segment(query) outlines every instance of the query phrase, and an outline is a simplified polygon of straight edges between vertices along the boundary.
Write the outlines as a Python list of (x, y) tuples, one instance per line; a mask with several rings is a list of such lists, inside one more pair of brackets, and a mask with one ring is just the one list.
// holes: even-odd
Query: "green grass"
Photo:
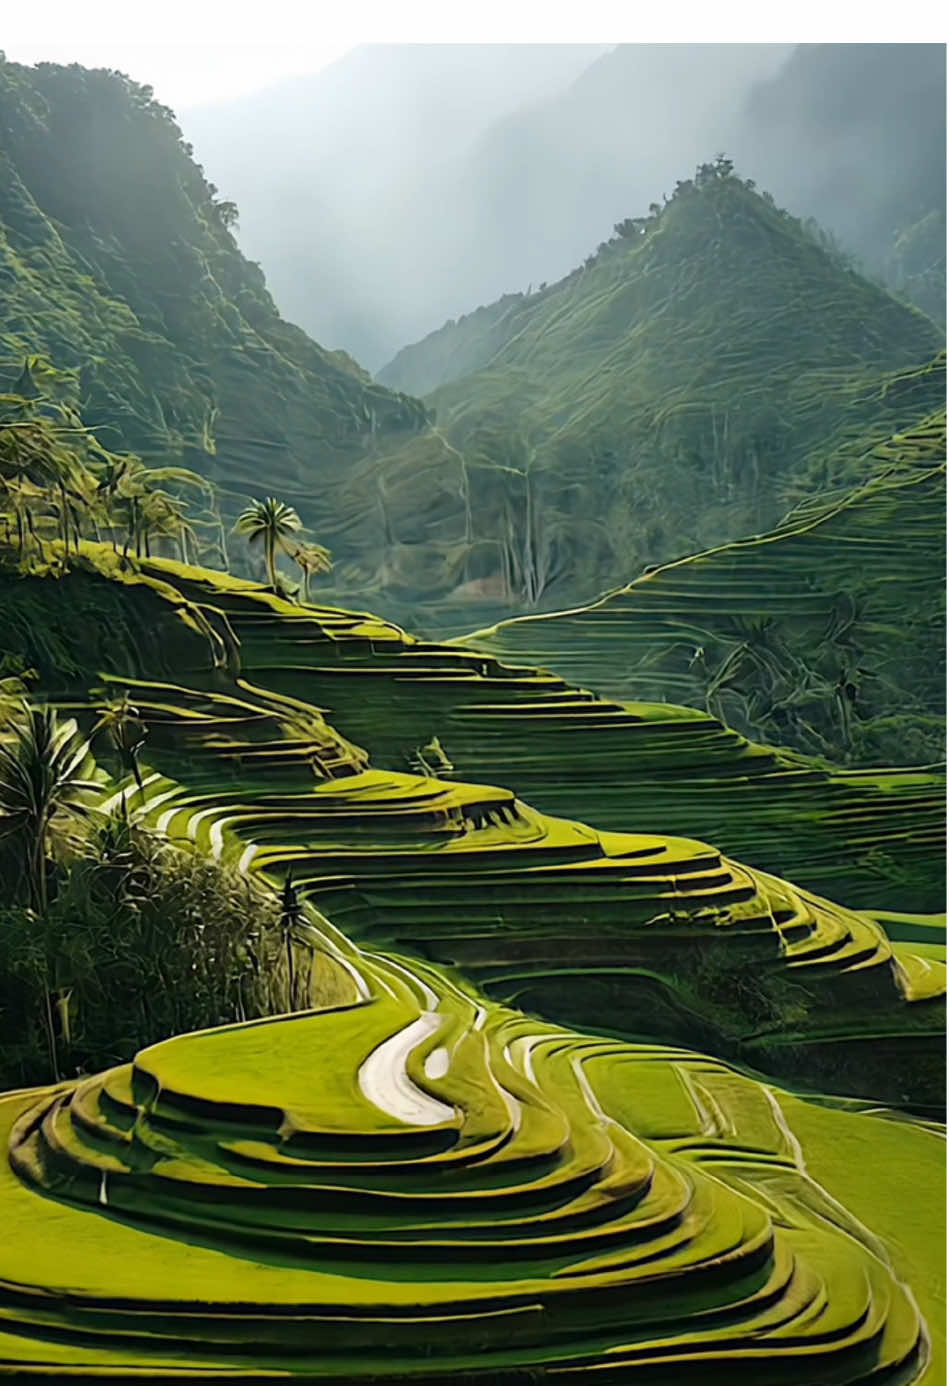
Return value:
[(940, 651), (944, 649), (945, 460), (945, 415), (892, 445), (888, 470), (861, 487), (799, 505), (774, 531), (669, 563), (577, 609), (508, 621), (464, 638), (465, 647), (552, 669), (565, 678), (620, 702), (674, 700), (704, 711), (747, 736), (853, 766), (928, 764), (944, 757), (944, 696)]
[[(898, 962), (884, 931), (872, 919), (733, 860), (694, 837), (656, 835), (640, 807), (624, 831), (604, 830), (612, 795), (631, 783), (622, 748), (671, 779), (682, 807), (697, 801), (694, 750), (675, 751), (703, 719), (603, 703), (542, 672), (507, 668), (468, 650), (429, 645), (360, 613), (292, 606), (248, 584), (155, 559), (124, 577), (146, 630), (189, 616), (187, 653), (176, 681), (141, 679), (143, 652), (133, 650), (138, 677), (120, 676), (117, 650), (104, 688), (127, 688), (148, 730), (144, 801), (128, 780), (128, 808), (147, 825), (279, 883), (289, 869), (321, 911), (355, 941), (458, 966), (494, 997), (583, 1026), (605, 1024), (626, 1036), (695, 1044), (770, 1072), (892, 1101), (933, 1105), (941, 1101), (941, 970), (902, 951)], [(789, 828), (785, 852), (805, 861), (818, 843), (824, 879), (845, 902), (855, 832), (912, 840), (924, 861), (928, 777), (891, 775), (865, 792), (867, 825), (860, 825), (850, 781), (774, 755), (715, 728), (707, 760), (718, 769), (717, 802), (741, 820), (740, 795), (762, 788), (747, 829), (771, 817)], [(597, 828), (532, 805), (556, 776), (565, 754)], [(462, 778), (448, 780), (393, 765), (395, 746), (423, 746), (436, 726)], [(100, 698), (95, 682), (59, 694), (62, 705), (91, 719)], [(84, 600), (96, 585), (94, 565), (109, 554), (88, 545), (85, 570), (57, 583), (60, 596), (74, 580)], [(874, 1048), (881, 1025), (914, 1060), (911, 1069)], [(220, 664), (215, 641), (199, 632), (225, 629), (241, 663)], [(19, 591), (29, 596), (46, 580), (20, 579), (5, 607), (15, 625)], [(521, 788), (526, 764), (542, 792)], [(897, 901), (918, 904), (911, 891), (893, 889)], [(640, 805), (654, 792), (644, 775)], [(893, 813), (905, 792), (902, 823)], [(444, 720), (428, 721), (433, 702)]]
[[(419, 749), (435, 730), (454, 758), (459, 741), (443, 729), (474, 713), (460, 760), (484, 742), (499, 763), (552, 726), (598, 737), (615, 717), (622, 739), (662, 734), (649, 751), (656, 766), (708, 720), (683, 711), (605, 704), (543, 672), (509, 669), (470, 651), (427, 644), (363, 613), (291, 606), (247, 583), (158, 560), (114, 583), (108, 551), (87, 545), (79, 570), (57, 581), (53, 698), (86, 722), (109, 694), (126, 687), (147, 729), (141, 792), (130, 778), (103, 786), (101, 808), (123, 793), (131, 819), (280, 884), (288, 868), (321, 915), (312, 925), (313, 944), (334, 966), (336, 1005), (165, 1040), (104, 1075), (0, 1099), (0, 1137), (10, 1152), (0, 1174), (0, 1364), (9, 1374), (174, 1379), (461, 1382), (520, 1386), (539, 1372), (564, 1382), (857, 1383), (938, 1381), (938, 1303), (915, 1230), (937, 1214), (931, 1161), (912, 1182), (882, 1185), (863, 1154), (851, 1207), (837, 1129), (868, 1139), (884, 1124), (888, 1169), (917, 1157), (920, 1129), (773, 1090), (759, 1072), (790, 1073), (833, 1091), (922, 1106), (939, 1102), (943, 1030), (941, 971), (910, 942), (890, 943), (882, 922), (734, 861), (698, 839), (610, 830), (541, 810), (500, 783), (438, 778), (366, 756), (357, 727)], [(836, 778), (718, 731), (708, 761), (823, 788)], [(31, 655), (29, 614), (44, 609), (47, 578), (6, 578), (4, 616), (17, 654)], [(109, 615), (128, 615), (104, 633), (70, 618), (71, 603)], [(604, 763), (599, 747), (574, 768), (594, 795)], [(109, 654), (101, 671), (82, 670), (81, 642)], [(864, 1192), (873, 1184), (892, 1206), (880, 1220)]]
[[(917, 1128), (813, 1106), (770, 1090), (713, 1060), (684, 1051), (590, 1039), (464, 995), (435, 970), (365, 955), (356, 958), (371, 997), (360, 1005), (181, 1037), (146, 1050), (132, 1066), (75, 1084), (0, 1099), (0, 1120), (11, 1143), (12, 1164), (0, 1173), (0, 1202), (8, 1235), (0, 1249), (0, 1343), (7, 1368), (54, 1376), (79, 1371), (202, 1379), (207, 1372), (324, 1380), (516, 1381), (545, 1365), (561, 1379), (620, 1382), (661, 1360), (671, 1381), (697, 1371), (708, 1381), (789, 1382), (939, 1379), (923, 1371), (928, 1329), (896, 1277), (917, 1234), (907, 1222), (890, 1264), (879, 1240), (879, 1219), (860, 1204), (866, 1227), (833, 1198), (849, 1167), (835, 1144), (842, 1120), (858, 1139), (881, 1124), (888, 1159), (916, 1153)], [(448, 1071), (433, 1079), (416, 1063), (410, 1078), (456, 1110), (456, 1121), (440, 1129), (400, 1124), (358, 1096), (359, 1063), (378, 1038), (421, 1015), (413, 991), (435, 1009)], [(81, 1264), (64, 1263), (59, 1247), (82, 1247)], [(829, 1167), (831, 1198), (813, 1176), (817, 1165)]]

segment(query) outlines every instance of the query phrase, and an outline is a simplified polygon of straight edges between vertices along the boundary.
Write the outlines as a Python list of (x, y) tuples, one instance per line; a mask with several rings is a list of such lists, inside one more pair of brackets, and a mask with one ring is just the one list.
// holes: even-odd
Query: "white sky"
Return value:
[(481, 0), (474, 6), (453, 4), (448, 0), (247, 0), (45, 0), (42, 5), (9, 4), (0, 27), (0, 46), (10, 60), (69, 62), (118, 68), (154, 88), (156, 97), (177, 111), (260, 89), (287, 77), (317, 72), (361, 42), (738, 42), (947, 41), (949, 26), (936, 0), (918, 0), (911, 6), (868, 5), (865, 0), (798, 0), (793, 7), (761, 5), (760, 0), (677, 0), (674, 5), (645, 6), (626, 0), (587, 0), (557, 7), (534, 0)]

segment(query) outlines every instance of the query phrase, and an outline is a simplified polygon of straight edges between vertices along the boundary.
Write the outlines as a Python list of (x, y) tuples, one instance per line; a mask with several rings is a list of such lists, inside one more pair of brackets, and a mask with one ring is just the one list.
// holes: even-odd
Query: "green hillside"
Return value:
[[(628, 709), (600, 702), (536, 671), (505, 668), (478, 655), (418, 643), (384, 622), (338, 610), (292, 606), (251, 583), (157, 559), (123, 569), (107, 546), (88, 545), (60, 579), (10, 575), (4, 583), (2, 641), (64, 710), (91, 723), (108, 695), (127, 690), (148, 733), (145, 784), (136, 814), (146, 825), (224, 854), (233, 838), (233, 861), (281, 876), (290, 866), (314, 903), (350, 937), (457, 965), (492, 994), (575, 1024), (606, 1024), (612, 1032), (693, 1045), (857, 1093), (869, 1081), (880, 1096), (930, 1105), (938, 1100), (942, 1018), (928, 965), (906, 960), (870, 916), (849, 912), (852, 884), (878, 909), (931, 911), (939, 869), (940, 787), (936, 777), (904, 772), (865, 781), (818, 773), (758, 751), (710, 724), (695, 729), (682, 761), (668, 743), (676, 709)], [(667, 801), (681, 818), (702, 750), (707, 758), (705, 824), (729, 822), (749, 842), (749, 812), (758, 823), (758, 861), (770, 854), (760, 832), (764, 813), (783, 828), (779, 854), (820, 874), (837, 905), (730, 860), (695, 838), (657, 837), (645, 775), (633, 834), (602, 830), (617, 794), (618, 757), (663, 765), (675, 786)], [(596, 808), (592, 828), (531, 806), (505, 785), (532, 761), (540, 805), (564, 765), (547, 732), (552, 716), (573, 724), (592, 752), (574, 759), (577, 801)], [(872, 1073), (863, 1032), (889, 1034), (888, 1055), (912, 1054), (912, 1081), (902, 1065)], [(475, 777), (447, 761), (439, 743), (473, 763)], [(103, 631), (96, 646), (82, 632)]]
[(425, 394), (442, 432), (466, 456), (472, 532), (482, 543), (480, 586), (499, 602), (546, 607), (625, 580), (642, 566), (771, 526), (786, 508), (786, 492), (859, 425), (865, 438), (910, 426), (920, 409), (882, 388), (881, 376), (924, 364), (942, 345), (936, 326), (849, 269), (829, 245), (731, 173), (728, 161), (717, 161), (678, 186), (673, 199), (646, 219), (631, 219), (580, 270), (532, 295), (509, 296), (405, 349), (379, 376), (385, 383)]
[[(911, 941), (891, 943), (881, 923), (684, 838), (606, 831), (541, 812), (504, 787), (438, 777), (420, 745), (418, 769), (386, 769), (353, 740), (353, 726), (383, 725), (377, 698), (407, 730), (410, 702), (430, 706), (440, 683), (503, 736), (544, 756), (543, 722), (566, 707), (588, 734), (620, 712), (543, 675), (418, 641), (367, 615), (289, 604), (253, 584), (166, 560), (122, 561), (109, 545), (84, 542), (57, 578), (8, 555), (2, 581), (3, 649), (36, 665), (40, 691), (89, 728), (115, 693), (128, 690), (146, 734), (134, 776), (100, 743), (93, 813), (114, 813), (257, 880), (279, 886), (290, 870), (315, 911), (292, 947), (332, 968), (336, 996), (300, 1013), (168, 1039), (102, 1074), (3, 1097), (0, 1118), (8, 1157), (0, 1174), (0, 1350), (5, 1372), (38, 1377), (350, 1381), (488, 1382), (649, 1380), (772, 1383), (937, 1383), (944, 1366), (941, 1263), (933, 1253), (943, 1175), (936, 1129), (926, 1120), (880, 1116), (879, 1101), (932, 1109), (942, 1096), (944, 967)], [(805, 1097), (729, 1065), (730, 1058), (860, 1099)], [(893, 934), (912, 925), (905, 905), (889, 912)], [(595, 789), (596, 764), (575, 764)]]
[(272, 485), (299, 496), (320, 488), (323, 476), (372, 448), (375, 437), (398, 437), (425, 427), (425, 411), (418, 402), (378, 386), (344, 353), (326, 351), (278, 315), (259, 267), (242, 258), (231, 230), (236, 213), (195, 164), (170, 111), (153, 100), (151, 91), (114, 72), (44, 63), (32, 68), (0, 61), (0, 279), (0, 380), (9, 386), (26, 356), (44, 355), (59, 369), (73, 372), (73, 400), (106, 447), (138, 453), (148, 461), (187, 461), (233, 493), (258, 492), (262, 473)]
[(419, 1383), (629, 1382), (790, 1383), (938, 1383), (945, 1362), (939, 1303), (944, 1274), (932, 1237), (941, 1180), (938, 1138), (925, 1126), (811, 1104), (753, 1082), (713, 1059), (659, 1046), (628, 1046), (571, 1032), (479, 1000), (428, 966), (356, 953), (353, 999), (332, 1009), (179, 1037), (93, 1079), (0, 1098), (0, 1129), (11, 1154), (0, 1172), (0, 1201), (6, 1234), (0, 1246), (0, 1345), (5, 1371), (25, 1379), (224, 1380)]
[[(793, 220), (716, 165), (683, 184), (660, 214), (624, 226), (584, 267), (542, 293), (502, 301), (404, 354), (383, 378), (418, 392), (452, 378), (424, 404), (374, 381), (344, 353), (326, 351), (277, 314), (259, 268), (241, 257), (233, 234), (236, 212), (195, 164), (172, 115), (143, 88), (115, 73), (44, 64), (30, 68), (0, 63), (0, 114), (5, 132), (0, 162), (0, 388), (12, 388), (26, 358), (40, 357), (66, 376), (67, 399), (106, 446), (159, 464), (183, 463), (219, 484), (225, 516), (266, 488), (292, 504), (335, 559), (326, 599), (345, 605), (369, 605), (427, 629), (460, 627), (591, 595), (653, 562), (759, 530), (779, 517), (787, 485), (809, 484), (814, 463), (856, 430), (905, 428), (921, 411), (880, 381), (929, 360), (941, 345), (934, 325), (855, 275)], [(232, 544), (231, 561), (246, 569), (247, 555)], [(699, 487), (704, 504), (684, 503)]]
[(826, 490), (797, 505), (774, 531), (655, 568), (586, 607), (547, 616), (509, 621), (466, 638), (465, 644), (504, 657), (539, 664), (613, 699), (671, 699), (701, 709), (745, 734), (853, 765), (922, 764), (944, 758), (945, 544), (945, 412), (854, 459), (844, 471), (862, 469), (874, 479), (853, 489)]

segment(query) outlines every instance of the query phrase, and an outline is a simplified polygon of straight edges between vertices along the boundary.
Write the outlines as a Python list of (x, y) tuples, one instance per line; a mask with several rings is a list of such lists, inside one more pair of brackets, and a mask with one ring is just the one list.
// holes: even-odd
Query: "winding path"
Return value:
[(441, 1018), (434, 1011), (427, 1011), (377, 1046), (358, 1069), (359, 1090), (379, 1109), (408, 1125), (431, 1126), (455, 1119), (455, 1109), (427, 1094), (414, 1083), (406, 1071), (406, 1060), (413, 1049), (440, 1026)]

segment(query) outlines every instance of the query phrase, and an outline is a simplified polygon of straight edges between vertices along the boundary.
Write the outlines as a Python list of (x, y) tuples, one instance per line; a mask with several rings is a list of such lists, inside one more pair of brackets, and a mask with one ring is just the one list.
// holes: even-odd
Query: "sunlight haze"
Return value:
[(228, 43), (210, 42), (171, 43), (110, 41), (21, 42), (6, 40), (4, 50), (10, 60), (30, 64), (49, 62), (118, 69), (140, 83), (151, 86), (160, 101), (178, 112), (203, 104), (247, 95), (289, 77), (315, 74), (343, 55), (353, 45), (345, 40), (288, 44), (254, 44), (249, 41)]

